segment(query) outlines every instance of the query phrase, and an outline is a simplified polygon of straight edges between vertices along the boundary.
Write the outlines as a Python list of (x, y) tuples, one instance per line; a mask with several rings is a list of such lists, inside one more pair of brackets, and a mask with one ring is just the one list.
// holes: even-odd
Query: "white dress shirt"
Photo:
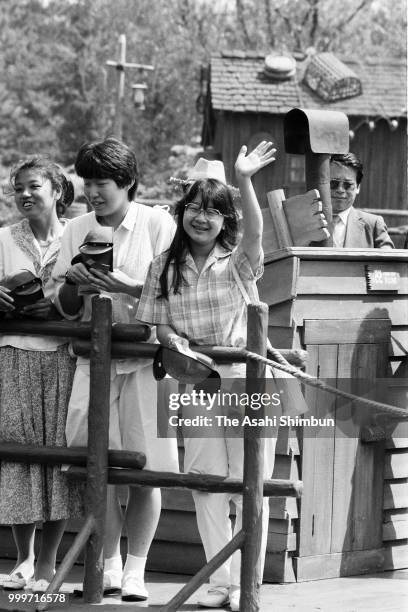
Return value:
[[(40, 244), (33, 234), (27, 219), (24, 219), (14, 224), (0, 229), (0, 286), (4, 277), (13, 275), (24, 269), (28, 270), (41, 279), (44, 296), (51, 299), (55, 291), (55, 283), (51, 276), (51, 272), (54, 265), (64, 231), (70, 225), (66, 219), (61, 220), (55, 239), (46, 246)], [(68, 342), (68, 338), (36, 335), (14, 335), (6, 334), (0, 336), (0, 347), (11, 346), (24, 350), (43, 351), (55, 351), (57, 347)]]
[(348, 218), (351, 208), (350, 206), (349, 208), (337, 214), (333, 214), (333, 246), (337, 248), (343, 248), (345, 240)]

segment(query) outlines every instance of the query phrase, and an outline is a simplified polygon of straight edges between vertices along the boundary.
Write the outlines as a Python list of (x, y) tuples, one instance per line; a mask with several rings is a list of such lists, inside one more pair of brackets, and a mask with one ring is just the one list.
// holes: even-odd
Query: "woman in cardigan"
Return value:
[[(10, 227), (0, 228), (0, 312), (5, 316), (31, 317), (40, 320), (60, 318), (51, 300), (54, 290), (54, 284), (51, 275), (59, 250), (62, 236), (68, 223), (61, 217), (74, 198), (73, 184), (66, 177), (61, 167), (44, 157), (34, 156), (18, 164), (11, 173), (10, 182), (17, 208), (24, 218)], [(75, 363), (68, 353), (67, 339), (40, 335), (1, 335), (0, 343), (0, 441), (39, 445), (65, 446), (65, 428), (67, 405), (72, 383)], [(55, 571), (56, 555), (66, 521), (74, 512), (66, 478), (58, 466), (2, 462), (0, 472), (0, 523), (12, 525), (18, 556), (15, 568), (3, 583), (4, 589), (17, 590), (28, 586), (37, 591), (45, 591)], [(12, 289), (18, 282), (31, 278), (38, 288), (42, 287), (34, 303), (20, 307)], [(42, 522), (41, 542), (36, 565), (34, 557), (35, 522)]]

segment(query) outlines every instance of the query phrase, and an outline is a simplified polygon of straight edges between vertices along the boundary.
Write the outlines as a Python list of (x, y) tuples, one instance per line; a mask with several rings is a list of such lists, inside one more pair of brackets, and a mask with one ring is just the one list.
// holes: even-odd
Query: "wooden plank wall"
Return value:
[[(383, 484), (382, 479), (384, 455), (383, 443), (363, 444), (360, 440), (360, 422), (355, 407), (332, 395), (318, 393), (313, 390), (307, 392), (310, 404), (318, 417), (331, 416), (338, 422), (331, 435), (327, 430), (304, 431), (303, 444), (302, 470), (305, 492), (302, 502), (300, 525), (299, 554), (296, 558), (297, 581), (339, 576), (382, 569), (382, 542)], [(341, 379), (360, 378), (370, 380), (385, 376), (388, 338), (390, 326), (378, 325), (383, 334), (371, 332), (377, 328), (376, 320), (371, 326), (367, 321), (352, 322), (360, 328), (357, 338), (355, 333), (343, 335), (344, 321), (312, 321), (305, 321), (304, 337), (309, 356), (308, 370), (322, 379), (330, 379), (336, 386), (341, 385)]]
[(258, 143), (260, 139), (271, 139), (278, 150), (277, 159), (269, 166), (257, 173), (253, 178), (253, 182), (261, 207), (267, 208), (266, 192), (285, 186), (285, 165), (284, 142), (282, 118), (276, 116), (259, 113), (254, 114), (234, 113), (223, 113), (221, 122), (217, 122), (217, 132), (214, 146), (216, 151), (220, 152), (225, 165), (227, 178), (232, 184), (236, 184), (234, 173), (234, 163), (241, 146), (245, 144), (250, 147)]
[[(407, 210), (407, 124), (406, 119), (399, 119), (399, 129), (391, 131), (386, 120), (376, 122), (375, 130), (371, 133), (365, 123), (357, 132), (354, 139), (350, 144), (350, 150), (356, 153), (364, 165), (364, 176), (358, 200), (358, 206), (362, 208), (387, 208), (401, 210)], [(358, 121), (358, 118), (352, 119)]]
[[(350, 150), (356, 153), (363, 161), (365, 174), (357, 204), (360, 208), (388, 208), (400, 210), (407, 210), (407, 120), (400, 118), (398, 130), (391, 131), (386, 120), (377, 121), (374, 132), (370, 132), (367, 125), (363, 125), (357, 130), (354, 140), (350, 142)], [(278, 149), (277, 160), (269, 167), (254, 176), (254, 183), (262, 208), (267, 206), (265, 194), (272, 189), (285, 188), (287, 197), (303, 192), (298, 183), (293, 187), (290, 181), (290, 171), (288, 165), (288, 157), (284, 150), (283, 127), (283, 115), (273, 115), (258, 113), (224, 113), (216, 113), (216, 126), (214, 144), (215, 151), (220, 153), (226, 167), (228, 179), (235, 185), (233, 169), (236, 156), (242, 144), (250, 144), (252, 138), (258, 135), (270, 138), (275, 142)], [(361, 117), (353, 117), (351, 123), (354, 124), (360, 121)]]
[[(291, 555), (298, 581), (324, 578), (406, 567), (408, 558), (407, 538), (408, 426), (402, 431), (400, 426), (393, 441), (379, 442), (361, 443), (357, 423), (356, 432), (347, 437), (323, 436), (313, 431), (302, 438), (301, 475), (304, 482), (304, 495), (300, 502), (301, 512), (297, 525), (298, 549), (295, 555)], [(364, 261), (308, 260), (288, 257), (269, 261), (260, 288), (261, 298), (270, 304), (269, 334), (275, 346), (307, 348), (308, 352), (308, 371), (324, 378), (337, 379), (355, 377), (377, 378), (391, 376), (389, 353), (395, 360), (404, 358), (408, 353), (407, 308), (408, 280), (405, 262), (381, 261), (381, 269), (398, 270), (400, 277), (398, 295), (367, 296)], [(334, 397), (327, 395), (317, 406), (319, 416), (326, 416), (331, 409), (337, 410)], [(316, 403), (315, 392), (308, 389), (308, 402)], [(408, 391), (404, 391), (402, 405), (407, 406)], [(390, 403), (398, 403), (388, 396)]]
[[(384, 470), (384, 485), (382, 537), (385, 549), (385, 569), (390, 569), (408, 566), (408, 423), (399, 423), (394, 429), (386, 441), (386, 452)], [(407, 408), (408, 384), (402, 387), (391, 390), (389, 397), (393, 405)], [(400, 362), (394, 376), (395, 381), (407, 381), (408, 367), (408, 359), (404, 357)]]

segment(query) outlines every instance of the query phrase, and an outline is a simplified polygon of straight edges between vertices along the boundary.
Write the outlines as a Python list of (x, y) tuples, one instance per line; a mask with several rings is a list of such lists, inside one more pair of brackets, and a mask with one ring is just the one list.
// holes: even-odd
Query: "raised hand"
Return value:
[(235, 171), (238, 179), (244, 177), (249, 178), (253, 175), (260, 169), (271, 163), (275, 158), (276, 148), (273, 147), (273, 143), (269, 141), (261, 141), (254, 150), (247, 155), (247, 148), (245, 145), (241, 147), (235, 165)]

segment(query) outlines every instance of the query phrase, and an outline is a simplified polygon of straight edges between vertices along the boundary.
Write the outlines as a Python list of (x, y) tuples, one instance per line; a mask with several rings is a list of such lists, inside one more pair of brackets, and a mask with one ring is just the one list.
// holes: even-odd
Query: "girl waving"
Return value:
[[(262, 215), (251, 180), (252, 175), (275, 159), (275, 150), (270, 142), (262, 141), (250, 154), (244, 145), (238, 155), (235, 166), (242, 207), (242, 234), (239, 240), (239, 218), (233, 202), (233, 189), (226, 184), (223, 162), (200, 159), (190, 174), (184, 195), (176, 206), (177, 229), (170, 248), (153, 260), (145, 282), (137, 314), (137, 319), (156, 325), (158, 338), (162, 344), (171, 347), (190, 344), (246, 347), (247, 305), (244, 296), (244, 290), (252, 301), (259, 301), (256, 284), (263, 272), (262, 231)], [(185, 438), (185, 456), (184, 471), (242, 478), (243, 470), (243, 437), (230, 437), (227, 428), (222, 436)], [(208, 561), (231, 539), (232, 531), (229, 516), (229, 503), (231, 498), (236, 507), (236, 530), (240, 529), (242, 518), (242, 496), (194, 491), (193, 495), (196, 509), (198, 526)], [(209, 591), (197, 603), (208, 608), (220, 607), (229, 601), (232, 610), (239, 610), (240, 556), (238, 551), (211, 576)], [(228, 390), (231, 379), (245, 378), (245, 364), (220, 365), (218, 370), (222, 378), (223, 390)], [(274, 462), (275, 438), (269, 436), (266, 440), (264, 475), (271, 478)], [(264, 499), (264, 532), (263, 555), (266, 547), (267, 523), (269, 519), (268, 499)]]

